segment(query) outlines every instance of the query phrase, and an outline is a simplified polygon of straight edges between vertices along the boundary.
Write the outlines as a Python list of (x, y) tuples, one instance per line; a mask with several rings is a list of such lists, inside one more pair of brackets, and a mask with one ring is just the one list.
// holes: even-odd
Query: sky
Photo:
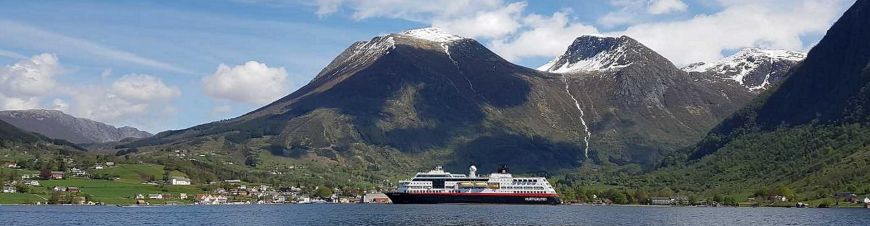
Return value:
[(475, 39), (509, 61), (534, 69), (561, 54), (576, 37), (589, 34), (632, 37), (681, 66), (696, 62), (718, 60), (742, 48), (753, 47), (808, 51), (855, 0), (621, 0), (573, 1), (447, 0), (270, 0), (90, 1), (11, 1), (2, 0), (0, 4), (0, 110), (53, 109), (118, 126), (131, 126), (154, 133), (167, 130), (182, 129), (208, 122), (236, 117), (279, 99), (306, 84), (339, 53), (356, 41), (364, 41), (380, 35), (433, 26), (461, 36)]

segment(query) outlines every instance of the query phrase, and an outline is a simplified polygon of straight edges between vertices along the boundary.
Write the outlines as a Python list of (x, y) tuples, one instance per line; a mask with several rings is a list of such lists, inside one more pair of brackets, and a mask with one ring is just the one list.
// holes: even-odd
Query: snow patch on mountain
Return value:
[(576, 39), (565, 53), (557, 57), (545, 64), (537, 68), (537, 70), (558, 73), (601, 71), (609, 71), (621, 69), (633, 64), (627, 60), (627, 52), (629, 47), (626, 46), (627, 37), (609, 37), (598, 35), (585, 35)]
[(558, 73), (580, 72), (595, 71), (606, 71), (617, 70), (631, 65), (631, 63), (625, 64), (620, 64), (619, 59), (625, 56), (625, 46), (621, 46), (612, 52), (601, 52), (592, 57), (572, 62), (562, 64), (557, 67), (555, 67), (559, 60), (559, 59), (564, 57), (564, 55), (557, 58), (538, 68), (536, 70)]
[(461, 40), (466, 38), (459, 36), (451, 34), (439, 28), (433, 27), (426, 28), (407, 30), (398, 34), (426, 40), (436, 42), (451, 42)]

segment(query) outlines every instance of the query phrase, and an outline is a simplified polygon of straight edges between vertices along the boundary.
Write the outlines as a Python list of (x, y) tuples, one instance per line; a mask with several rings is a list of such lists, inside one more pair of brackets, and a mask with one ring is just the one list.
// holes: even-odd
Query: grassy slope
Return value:
[(782, 185), (794, 188), (798, 193), (809, 199), (820, 198), (841, 191), (864, 193), (870, 189), (870, 168), (868, 161), (870, 154), (870, 127), (855, 124), (839, 126), (804, 126), (777, 130), (769, 133), (750, 133), (734, 139), (715, 153), (693, 162), (684, 168), (678, 167), (668, 168), (655, 173), (652, 180), (660, 185), (669, 185), (679, 190), (696, 191), (704, 191), (716, 193), (746, 193), (766, 186), (770, 188)]

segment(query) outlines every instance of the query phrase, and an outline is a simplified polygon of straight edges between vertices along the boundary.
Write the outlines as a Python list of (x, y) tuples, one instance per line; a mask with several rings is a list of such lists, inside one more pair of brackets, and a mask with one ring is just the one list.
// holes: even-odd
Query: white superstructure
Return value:
[(452, 174), (445, 171), (439, 166), (434, 169), (427, 172), (419, 172), (410, 180), (400, 181), (398, 187), (397, 192), (404, 193), (483, 193), (506, 194), (545, 194), (556, 195), (556, 192), (545, 177), (514, 177), (504, 168), (500, 169), (498, 173), (493, 173), (487, 176), (477, 176), (476, 167), (472, 165), (469, 169), (469, 175), (459, 174)]

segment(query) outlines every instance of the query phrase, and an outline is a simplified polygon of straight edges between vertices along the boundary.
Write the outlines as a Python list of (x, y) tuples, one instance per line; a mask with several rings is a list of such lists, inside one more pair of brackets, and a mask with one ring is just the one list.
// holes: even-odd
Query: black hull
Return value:
[(508, 195), (486, 195), (464, 194), (451, 194), (453, 193), (441, 194), (437, 193), (433, 194), (417, 194), (407, 193), (391, 192), (385, 194), (391, 199), (394, 204), (434, 204), (457, 203), (497, 204), (534, 204), (555, 205), (561, 203), (559, 198), (555, 196), (527, 196), (510, 194)]

